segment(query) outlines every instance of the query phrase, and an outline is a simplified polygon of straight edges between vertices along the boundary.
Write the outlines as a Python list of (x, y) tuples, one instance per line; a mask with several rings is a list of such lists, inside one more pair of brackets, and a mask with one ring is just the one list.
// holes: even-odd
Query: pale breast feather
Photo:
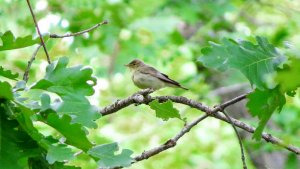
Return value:
[(165, 83), (158, 78), (149, 74), (146, 74), (139, 71), (135, 71), (133, 74), (132, 79), (136, 86), (138, 86), (140, 88), (151, 88), (155, 89), (155, 90), (160, 88), (165, 87)]

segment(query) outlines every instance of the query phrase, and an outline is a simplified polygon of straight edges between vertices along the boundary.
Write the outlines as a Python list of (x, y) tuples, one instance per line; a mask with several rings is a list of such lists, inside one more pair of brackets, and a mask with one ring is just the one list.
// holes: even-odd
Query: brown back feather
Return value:
[(150, 66), (146, 65), (141, 68), (143, 69), (139, 69), (140, 72), (145, 74), (149, 74), (163, 81), (174, 85), (178, 87), (182, 88), (186, 90), (189, 90), (186, 88), (182, 87), (179, 83), (174, 80), (170, 79), (166, 74), (161, 73), (156, 69)]

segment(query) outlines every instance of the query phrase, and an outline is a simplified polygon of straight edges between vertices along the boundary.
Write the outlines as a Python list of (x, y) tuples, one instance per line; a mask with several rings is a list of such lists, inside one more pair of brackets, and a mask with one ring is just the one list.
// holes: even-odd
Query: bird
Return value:
[(134, 59), (129, 63), (124, 66), (128, 67), (132, 72), (132, 76), (131, 77), (134, 84), (139, 88), (144, 89), (149, 88), (154, 90), (158, 90), (165, 87), (173, 87), (180, 88), (185, 90), (189, 90), (188, 89), (180, 85), (180, 83), (179, 83), (174, 80), (170, 79), (167, 75), (162, 73), (153, 67), (144, 63), (144, 62), (138, 59)]

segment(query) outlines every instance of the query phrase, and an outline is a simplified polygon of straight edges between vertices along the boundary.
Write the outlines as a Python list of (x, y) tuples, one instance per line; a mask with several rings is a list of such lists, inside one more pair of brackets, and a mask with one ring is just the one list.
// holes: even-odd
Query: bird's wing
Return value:
[(181, 85), (177, 82), (171, 79), (165, 74), (161, 73), (157, 70), (154, 68), (150, 66), (146, 66), (148, 67), (145, 67), (141, 70), (139, 70), (140, 72), (145, 74), (149, 74), (165, 82), (172, 84), (176, 86), (181, 87)]

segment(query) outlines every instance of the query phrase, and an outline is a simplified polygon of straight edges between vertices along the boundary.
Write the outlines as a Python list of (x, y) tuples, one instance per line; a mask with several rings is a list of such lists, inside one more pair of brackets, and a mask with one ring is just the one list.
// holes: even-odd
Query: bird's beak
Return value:
[(126, 64), (123, 66), (128, 67), (129, 67), (129, 64)]

